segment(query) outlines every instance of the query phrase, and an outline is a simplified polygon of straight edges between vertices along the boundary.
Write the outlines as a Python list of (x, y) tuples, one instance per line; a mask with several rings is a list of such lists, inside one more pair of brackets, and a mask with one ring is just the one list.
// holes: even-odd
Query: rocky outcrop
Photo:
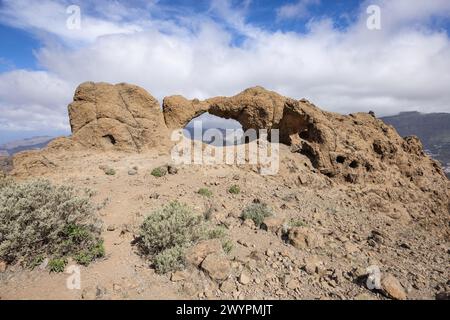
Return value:
[[(322, 111), (306, 99), (299, 100), (289, 99), (259, 86), (245, 90), (234, 97), (218, 97), (205, 100), (188, 100), (180, 96), (166, 97), (163, 102), (163, 109), (165, 121), (168, 127), (172, 129), (184, 127), (190, 120), (206, 112), (220, 117), (234, 119), (241, 123), (243, 129), (278, 129), (280, 142), (289, 145), (292, 152), (302, 154), (308, 158), (315, 172), (327, 177), (334, 182), (349, 185), (361, 185), (368, 189), (365, 192), (373, 193), (374, 206), (393, 218), (408, 220), (411, 213), (416, 216), (425, 216), (430, 213), (448, 209), (448, 181), (440, 165), (424, 153), (421, 142), (415, 137), (401, 137), (392, 126), (386, 124), (372, 114), (360, 113), (345, 115)], [(396, 203), (422, 203), (411, 212)], [(372, 185), (383, 186), (382, 190), (374, 191), (370, 189)]]
[(80, 85), (76, 90), (73, 103), (68, 106), (73, 140), (79, 143), (85, 147), (106, 150), (134, 151), (138, 152), (153, 148), (164, 146), (168, 147), (169, 143), (168, 133), (158, 101), (143, 89), (137, 86), (122, 83), (115, 85), (100, 83), (87, 82)]
[(244, 130), (251, 129), (265, 129), (278, 128), (283, 114), (284, 105), (288, 99), (274, 92), (266, 90), (261, 87), (255, 87), (244, 90), (242, 93), (230, 98), (222, 97), (213, 98), (203, 101), (199, 101), (198, 99), (188, 100), (180, 96), (176, 96), (166, 97), (163, 101), (164, 118), (168, 127), (174, 129), (179, 128), (183, 128), (189, 121), (205, 112), (224, 118), (237, 120), (242, 126)]
[[(205, 112), (224, 118), (234, 119), (241, 123), (243, 129), (266, 129), (270, 132), (278, 128), (281, 142), (290, 146), (292, 152), (301, 154), (307, 157), (315, 171), (337, 182), (348, 184), (372, 183), (389, 185), (395, 188), (402, 185), (411, 183), (415, 188), (429, 192), (438, 201), (445, 201), (448, 182), (440, 165), (425, 154), (419, 140), (414, 137), (401, 138), (393, 127), (376, 118), (372, 114), (360, 113), (352, 114), (347, 116), (323, 111), (305, 99), (299, 100), (291, 99), (260, 87), (248, 88), (234, 97), (217, 97), (201, 101), (197, 99), (189, 100), (181, 96), (166, 97), (163, 101), (162, 112), (157, 100), (143, 89), (134, 85), (85, 82), (76, 89), (73, 102), (69, 106), (69, 114), (73, 137), (54, 141), (48, 148), (52, 150), (81, 148), (99, 150), (112, 150), (138, 152), (154, 149), (169, 151), (172, 144), (170, 140), (170, 130), (183, 128), (189, 121)], [(403, 196), (393, 189), (390, 194), (395, 201)], [(16, 162), (23, 162), (24, 156), (18, 156)], [(33, 165), (43, 162), (39, 159)]]
[(344, 182), (355, 183), (364, 181), (383, 182), (379, 172), (389, 171), (393, 174), (400, 171), (402, 175), (418, 180), (423, 175), (443, 177), (444, 173), (439, 165), (424, 154), (420, 141), (414, 137), (403, 138), (390, 126), (370, 114), (359, 113), (346, 116), (323, 111), (305, 99), (299, 100), (290, 99), (260, 87), (248, 89), (233, 97), (218, 97), (201, 101), (197, 99), (188, 100), (180, 96), (166, 97), (163, 102), (163, 111), (166, 124), (171, 129), (182, 128), (190, 121), (205, 112), (224, 118), (238, 120), (244, 129), (278, 129), (281, 142), (291, 146), (293, 152), (298, 152), (308, 157), (314, 167), (321, 173), (329, 177), (338, 179)]

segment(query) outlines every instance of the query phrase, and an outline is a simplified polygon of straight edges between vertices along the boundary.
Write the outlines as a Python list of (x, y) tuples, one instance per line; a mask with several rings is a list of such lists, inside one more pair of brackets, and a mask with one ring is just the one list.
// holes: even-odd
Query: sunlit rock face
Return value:
[(112, 84), (87, 82), (80, 85), (76, 90), (74, 100), (68, 107), (73, 140), (86, 147), (108, 150), (134, 151), (139, 152), (151, 148), (169, 146), (168, 131), (163, 118), (158, 101), (143, 89), (137, 86), (126, 84), (110, 85)]

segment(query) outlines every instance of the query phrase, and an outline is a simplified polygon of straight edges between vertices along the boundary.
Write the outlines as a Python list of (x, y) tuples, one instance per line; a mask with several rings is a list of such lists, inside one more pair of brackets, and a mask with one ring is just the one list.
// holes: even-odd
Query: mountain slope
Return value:
[(394, 126), (401, 136), (417, 135), (420, 138), (427, 152), (436, 159), (441, 162), (448, 176), (450, 176), (450, 113), (436, 113), (424, 114), (417, 112), (403, 112), (398, 115), (381, 118), (385, 123)]
[(35, 137), (9, 142), (0, 146), (0, 156), (11, 156), (17, 153), (22, 151), (29, 150), (41, 149), (48, 145), (49, 142), (55, 138), (48, 136), (38, 136), (40, 137)]

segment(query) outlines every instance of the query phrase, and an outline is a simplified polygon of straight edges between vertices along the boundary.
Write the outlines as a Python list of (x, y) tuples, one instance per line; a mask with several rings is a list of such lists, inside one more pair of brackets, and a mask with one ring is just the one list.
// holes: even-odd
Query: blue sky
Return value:
[[(129, 82), (142, 86), (160, 100), (167, 95), (182, 94), (190, 98), (206, 98), (217, 95), (233, 95), (248, 87), (259, 85), (294, 98), (307, 98), (325, 110), (343, 113), (373, 110), (381, 116), (409, 110), (428, 112), (450, 112), (450, 38), (450, 0), (396, 0), (288, 0), (283, 1), (253, 0), (142, 1), (86, 0), (0, 0), (0, 142), (33, 135), (69, 133), (67, 106), (77, 85), (85, 81)], [(65, 25), (70, 15), (65, 11), (69, 5), (79, 5), (81, 24), (79, 29), (70, 29)], [(371, 4), (380, 8), (380, 30), (369, 30), (366, 22), (370, 15), (366, 11)]]

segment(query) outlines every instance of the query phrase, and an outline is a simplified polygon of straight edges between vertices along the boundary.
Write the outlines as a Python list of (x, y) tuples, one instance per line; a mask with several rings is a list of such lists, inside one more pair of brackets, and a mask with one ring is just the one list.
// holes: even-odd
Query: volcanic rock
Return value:
[(398, 280), (392, 275), (388, 274), (383, 277), (381, 281), (382, 289), (383, 292), (389, 297), (393, 299), (400, 300), (405, 300), (406, 298), (406, 294), (404, 289)]
[(55, 168), (51, 158), (52, 154), (68, 150), (95, 150), (141, 152), (152, 150), (171, 152), (170, 130), (183, 128), (189, 121), (206, 112), (220, 117), (238, 120), (244, 129), (267, 129), (272, 139), (277, 128), (280, 142), (290, 146), (291, 151), (300, 154), (310, 162), (311, 172), (304, 171), (303, 176), (314, 181), (320, 176), (322, 186), (334, 183), (350, 186), (362, 186), (361, 197), (371, 193), (373, 202), (369, 205), (374, 212), (380, 212), (390, 218), (399, 220), (422, 219), (437, 212), (448, 211), (448, 181), (440, 164), (425, 154), (421, 142), (415, 137), (400, 137), (394, 128), (370, 114), (360, 113), (345, 115), (323, 111), (305, 99), (297, 100), (285, 97), (261, 87), (250, 88), (232, 97), (217, 97), (201, 101), (197, 99), (189, 100), (181, 96), (165, 97), (162, 112), (157, 100), (143, 89), (134, 85), (85, 82), (75, 92), (74, 101), (69, 106), (69, 114), (73, 137), (56, 139), (43, 151), (19, 153), (13, 160), (13, 175), (26, 176)]
[(213, 253), (221, 252), (223, 251), (221, 242), (217, 239), (212, 239), (210, 240), (205, 240), (200, 242), (188, 250), (186, 254), (186, 261), (196, 266), (199, 266), (205, 258), (209, 255)]
[(140, 87), (123, 83), (115, 85), (100, 83), (87, 82), (80, 85), (76, 90), (73, 101), (68, 108), (73, 140), (86, 147), (107, 150), (133, 151), (138, 152), (152, 148), (156, 148), (164, 145), (169, 146), (169, 138), (167, 129), (157, 100)]

